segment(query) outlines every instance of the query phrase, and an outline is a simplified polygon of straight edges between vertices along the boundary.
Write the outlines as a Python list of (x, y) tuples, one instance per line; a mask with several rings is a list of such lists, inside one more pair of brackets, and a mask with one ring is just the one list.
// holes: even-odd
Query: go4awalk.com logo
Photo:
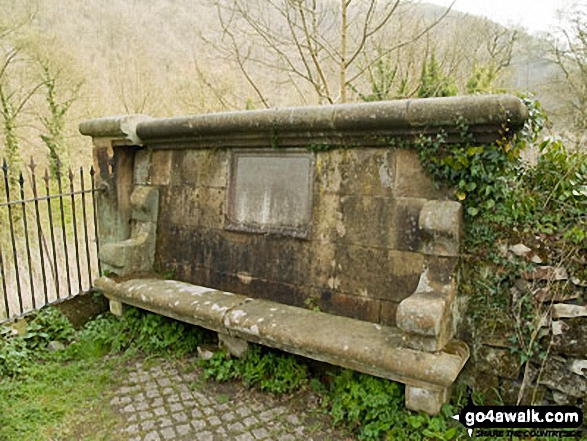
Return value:
[(467, 404), (454, 418), (467, 428), (469, 435), (496, 437), (502, 436), (507, 437), (536, 437), (581, 438), (585, 433), (583, 412), (579, 407), (571, 406), (475, 406), (470, 397)]

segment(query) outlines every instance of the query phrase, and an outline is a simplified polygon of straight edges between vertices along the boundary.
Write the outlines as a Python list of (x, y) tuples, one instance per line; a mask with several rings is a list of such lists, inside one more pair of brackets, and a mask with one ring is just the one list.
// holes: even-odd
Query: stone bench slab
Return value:
[(423, 390), (442, 399), (433, 406), (407, 406), (432, 413), (438, 412), (447, 395), (446, 391), (450, 388), (469, 357), (469, 348), (461, 341), (450, 341), (442, 351), (434, 353), (422, 352), (405, 347), (406, 334), (396, 328), (281, 304), (172, 280), (134, 279), (118, 283), (111, 279), (102, 277), (94, 284), (111, 300), (138, 307), (225, 334), (276, 348), (299, 355), (403, 383), (415, 390)]

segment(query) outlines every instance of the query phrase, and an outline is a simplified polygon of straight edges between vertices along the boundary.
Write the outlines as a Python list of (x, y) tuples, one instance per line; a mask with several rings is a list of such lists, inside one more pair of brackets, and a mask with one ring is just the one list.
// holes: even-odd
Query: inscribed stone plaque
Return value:
[(256, 232), (271, 232), (302, 237), (307, 237), (311, 220), (312, 198), (312, 155), (307, 153), (283, 152), (262, 152), (235, 152), (233, 156), (228, 195), (228, 228), (238, 230)]

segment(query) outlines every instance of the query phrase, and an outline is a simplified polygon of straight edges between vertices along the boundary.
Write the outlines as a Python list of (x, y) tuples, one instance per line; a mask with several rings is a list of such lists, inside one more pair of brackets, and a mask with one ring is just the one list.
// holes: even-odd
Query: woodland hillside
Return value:
[(87, 143), (77, 134), (77, 125), (83, 119), (113, 114), (134, 113), (162, 116), (254, 108), (492, 92), (533, 93), (542, 101), (558, 130), (573, 130), (580, 126), (570, 102), (578, 98), (568, 78), (575, 76), (576, 60), (585, 60), (585, 44), (570, 62), (564, 58), (576, 40), (572, 20), (584, 18), (579, 11), (566, 21), (567, 38), (561, 33), (558, 44), (554, 35), (530, 36), (521, 29), (510, 29), (481, 18), (417, 1), (369, 2), (340, 2), (336, 0), (310, 1), (270, 0), (115, 0), (107, 2), (66, 0), (0, 0), (0, 87), (2, 131), (0, 154), (17, 162), (33, 155), (41, 161), (53, 154), (74, 165), (87, 164), (91, 157)]

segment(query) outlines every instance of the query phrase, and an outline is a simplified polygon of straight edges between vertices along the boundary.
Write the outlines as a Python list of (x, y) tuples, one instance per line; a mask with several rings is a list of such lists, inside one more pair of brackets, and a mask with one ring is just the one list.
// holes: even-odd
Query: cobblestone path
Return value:
[(273, 396), (235, 386), (224, 390), (216, 385), (198, 384), (198, 372), (184, 373), (176, 366), (167, 361), (150, 368), (146, 362), (138, 362), (131, 366), (127, 377), (118, 379), (122, 385), (115, 391), (110, 403), (121, 414), (123, 421), (121, 436), (131, 441), (174, 440), (285, 440), (341, 440), (346, 439), (333, 432), (326, 419), (313, 417), (287, 403), (283, 403)]

